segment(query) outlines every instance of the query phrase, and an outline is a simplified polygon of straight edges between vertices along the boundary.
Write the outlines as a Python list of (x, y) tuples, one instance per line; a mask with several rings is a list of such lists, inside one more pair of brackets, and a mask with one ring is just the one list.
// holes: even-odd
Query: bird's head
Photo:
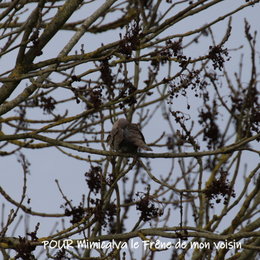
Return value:
[(127, 119), (121, 118), (120, 119), (116, 121), (113, 127), (114, 128), (125, 128), (129, 123), (129, 121)]

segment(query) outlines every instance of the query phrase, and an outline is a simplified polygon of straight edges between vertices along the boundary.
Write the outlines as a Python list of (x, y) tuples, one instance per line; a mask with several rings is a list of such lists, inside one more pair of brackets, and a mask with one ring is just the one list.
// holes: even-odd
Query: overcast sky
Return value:
[[(61, 197), (54, 179), (58, 179), (63, 191), (67, 197), (73, 200), (74, 205), (78, 205), (82, 198), (82, 194), (86, 194), (87, 187), (84, 179), (84, 174), (89, 168), (89, 164), (83, 161), (73, 159), (63, 154), (55, 148), (35, 150), (23, 150), (23, 152), (30, 163), (30, 174), (27, 180), (27, 194), (31, 201), (30, 205), (34, 211), (50, 213), (63, 213), (63, 209), (60, 209), (60, 205), (65, 203)], [(240, 53), (245, 52), (245, 65), (244, 77), (246, 85), (250, 71), (250, 63), (249, 48), (246, 42), (244, 32), (244, 19), (247, 19), (251, 26), (252, 30), (259, 30), (259, 19), (260, 9), (258, 4), (251, 8), (247, 8), (232, 17), (232, 33), (228, 43), (224, 46), (232, 49), (244, 45), (244, 48), (236, 52), (230, 51), (231, 60), (225, 64), (230, 73), (235, 73), (238, 69), (238, 62), (240, 58)], [(22, 191), (23, 176), (21, 166), (17, 161), (17, 155), (0, 158), (0, 169), (1, 185), (8, 194), (14, 199), (19, 201)], [(181, 23), (169, 29), (169, 33), (174, 34), (183, 33), (199, 27), (213, 20), (217, 17), (232, 10), (246, 1), (229, 0), (231, 1), (225, 1), (199, 15), (193, 16)], [(108, 32), (106, 37), (103, 35), (93, 37), (87, 33), (78, 43), (77, 48), (84, 42), (87, 51), (92, 50), (101, 45), (101, 42), (107, 43), (119, 38), (119, 30), (112, 32)], [(43, 55), (38, 58), (38, 60), (53, 57), (61, 50), (64, 43), (65, 45), (72, 34), (62, 30), (48, 45)], [(148, 143), (153, 141), (164, 128), (167, 127), (162, 119), (162, 111), (160, 110), (154, 114), (154, 124), (152, 129), (143, 128), (143, 132)], [(198, 43), (187, 50), (186, 55), (193, 57), (207, 53), (210, 42), (208, 38), (204, 37)], [(36, 224), (39, 220), (41, 224), (38, 236), (46, 235), (46, 230), (50, 230), (56, 220), (41, 218), (30, 218), (31, 232)], [(162, 175), (168, 171), (169, 166), (166, 159), (152, 159), (153, 172)], [(226, 19), (212, 27), (217, 43), (223, 37), (228, 20)], [(103, 2), (98, 0), (93, 3), (93, 9), (82, 10), (72, 17), (71, 21), (83, 18), (90, 14)], [(15, 53), (11, 53), (12, 57), (0, 59), (0, 72), (3, 67), (13, 68), (15, 60)], [(84, 108), (83, 104), (75, 105), (75, 107), (70, 107), (70, 113), (74, 114), (82, 112)], [(181, 98), (174, 104), (181, 110), (186, 108), (186, 102), (185, 98)], [(6, 209), (5, 216), (7, 216), (10, 205), (1, 197), (0, 202), (6, 204)], [(250, 167), (250, 160), (254, 161), (259, 159), (255, 156), (252, 157), (248, 156), (248, 167)], [(15, 235), (24, 235), (22, 224)], [(177, 217), (173, 225), (179, 225), (179, 220)], [(165, 152), (157, 147), (154, 152)], [(197, 102), (196, 99), (190, 99), (189, 102)], [(11, 98), (15, 97), (18, 92), (14, 92)], [(40, 117), (40, 114), (35, 113), (35, 118)], [(21, 83), (20, 89), (24, 87), (24, 83)], [(112, 126), (107, 124), (108, 131)], [(258, 48), (259, 46), (259, 34), (258, 36)], [(13, 111), (7, 114), (12, 115)], [(81, 154), (83, 157), (88, 155)]]

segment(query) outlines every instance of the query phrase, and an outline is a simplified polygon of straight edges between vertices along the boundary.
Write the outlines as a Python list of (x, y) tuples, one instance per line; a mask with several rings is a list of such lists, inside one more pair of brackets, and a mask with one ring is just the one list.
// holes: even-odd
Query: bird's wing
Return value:
[(145, 140), (143, 135), (139, 129), (139, 127), (135, 124), (129, 124), (126, 128), (124, 132), (125, 138), (127, 140), (131, 143), (135, 144), (136, 146), (140, 146), (140, 142), (143, 143), (145, 143)]
[(145, 143), (145, 139), (137, 124), (130, 124), (125, 128), (124, 133), (124, 140), (127, 140), (127, 142), (132, 144), (137, 147), (141, 148), (148, 151), (152, 151), (152, 149)]

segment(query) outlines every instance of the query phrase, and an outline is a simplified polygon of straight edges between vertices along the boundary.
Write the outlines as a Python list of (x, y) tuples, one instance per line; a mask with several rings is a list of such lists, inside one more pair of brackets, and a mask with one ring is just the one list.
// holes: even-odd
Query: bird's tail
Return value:
[(143, 145), (139, 147), (142, 149), (148, 151), (152, 151), (152, 150), (148, 145), (144, 144)]

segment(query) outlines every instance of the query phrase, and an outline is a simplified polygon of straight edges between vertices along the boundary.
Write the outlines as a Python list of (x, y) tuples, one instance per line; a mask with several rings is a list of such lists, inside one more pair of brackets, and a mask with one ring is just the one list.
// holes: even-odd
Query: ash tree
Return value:
[[(259, 8), (259, 1), (181, 0), (127, 0), (88, 1), (76, 0), (9, 0), (0, 2), (0, 132), (1, 178), (3, 182), (0, 187), (1, 211), (0, 247), (3, 259), (158, 259), (162, 256), (167, 259), (257, 259), (260, 250), (259, 213), (260, 196), (259, 153), (259, 104), (257, 87), (259, 83), (259, 45), (255, 28), (249, 22), (251, 17), (244, 19), (244, 13), (248, 10), (258, 19), (255, 10)], [(55, 181), (56, 188), (46, 188), (46, 199), (50, 205), (57, 202), (52, 200), (51, 193), (59, 194), (60, 200), (54, 213), (37, 201), (37, 196), (30, 196), (30, 179), (37, 173), (32, 168), (35, 156), (40, 150), (42, 155), (36, 163), (39, 170), (46, 164), (55, 163), (55, 153), (59, 152), (65, 166), (67, 160), (73, 160), (84, 166), (73, 177), (70, 190), (77, 190), (77, 182), (85, 185), (80, 198), (68, 194), (68, 190), (61, 184), (63, 175), (67, 174), (66, 166)], [(107, 144), (107, 138), (115, 121), (124, 117), (143, 133), (146, 143), (153, 150), (128, 153), (121, 150), (112, 150)], [(13, 170), (16, 177), (12, 179), (6, 172), (13, 165), (7, 164), (7, 158), (16, 158), (19, 170)], [(78, 248), (78, 241), (108, 246)], [(12, 192), (5, 187), (6, 179), (20, 189)], [(71, 243), (69, 247), (57, 247), (64, 241)], [(46, 220), (49, 224), (49, 229), (43, 228), (42, 223)], [(131, 246), (132, 241), (138, 242), (138, 249)], [(48, 161), (43, 160), (48, 153)]]

